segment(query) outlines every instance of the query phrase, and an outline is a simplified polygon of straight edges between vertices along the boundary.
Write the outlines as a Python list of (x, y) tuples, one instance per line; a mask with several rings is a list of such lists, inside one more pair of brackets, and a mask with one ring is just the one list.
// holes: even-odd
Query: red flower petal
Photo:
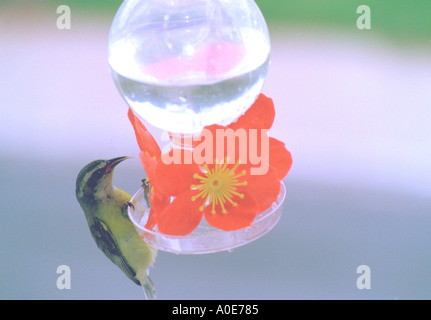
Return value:
[(229, 127), (235, 130), (240, 128), (247, 129), (270, 129), (273, 124), (275, 116), (275, 110), (273, 100), (269, 98), (262, 94), (260, 94), (254, 104), (235, 122), (229, 125)]
[[(195, 163), (187, 164), (166, 164), (162, 161), (159, 161), (156, 168), (155, 178), (152, 181), (154, 186), (157, 191), (162, 193), (166, 195), (174, 196), (178, 196), (182, 193), (191, 189), (191, 185), (195, 183), (193, 176), (196, 173), (200, 174), (199, 166)], [(183, 150), (184, 154), (191, 153), (191, 151)]]
[(151, 208), (149, 214), (148, 219), (145, 225), (145, 228), (152, 231), (156, 224), (156, 215), (154, 210), (152, 209)]
[(279, 181), (280, 180), (284, 179), (290, 170), (292, 165), (292, 158), (291, 154), (285, 147), (284, 143), (274, 138), (270, 138), (269, 145), (269, 152), (270, 156), (269, 159), (270, 166), (276, 170)]
[[(261, 93), (256, 101), (237, 121), (227, 126), (213, 125), (205, 127), (204, 130), (208, 130), (213, 140), (213, 147), (212, 149), (213, 157), (216, 158), (218, 149), (219, 155), (223, 152), (224, 156), (235, 154), (235, 157), (230, 156), (230, 160), (234, 162), (240, 158), (241, 158), (242, 163), (248, 163), (248, 154), (242, 154), (249, 149), (250, 129), (259, 129), (254, 133), (257, 133), (257, 150), (260, 150), (261, 136), (261, 129), (269, 130), (274, 122), (275, 114), (275, 108), (272, 100)], [(224, 141), (217, 139), (217, 132), (224, 129), (223, 136), (227, 136), (230, 138), (224, 138)], [(234, 141), (234, 147), (230, 148), (230, 143)], [(218, 160), (223, 160), (222, 157), (218, 156)], [(197, 142), (195, 147), (201, 142)], [(230, 139), (235, 138), (235, 140)]]
[[(212, 141), (206, 143), (205, 138), (201, 139), (206, 151), (212, 152), (212, 159), (216, 159), (220, 162), (225, 162), (226, 158), (228, 158), (230, 164), (234, 164), (240, 159), (242, 163), (248, 163), (249, 151), (249, 139), (250, 131), (242, 128), (236, 129), (229, 127), (225, 127), (217, 125), (214, 125), (207, 127), (203, 130), (201, 135), (204, 137), (208, 135)], [(195, 147), (195, 152), (201, 149), (198, 143)], [(260, 133), (260, 130), (256, 130)]]
[(154, 138), (151, 134), (134, 113), (130, 107), (128, 111), (128, 116), (131, 123), (134, 129), (136, 137), (139, 147), (141, 151), (146, 151), (152, 156), (160, 157), (161, 152), (160, 148)]
[(242, 199), (238, 197), (234, 199), (238, 206), (234, 206), (228, 202), (225, 203), (225, 207), (227, 211), (224, 215), (218, 207), (215, 214), (211, 213), (212, 208), (211, 204), (206, 207), (204, 212), (205, 219), (210, 225), (216, 228), (226, 231), (232, 231), (247, 227), (251, 225), (259, 211), (258, 209), (259, 207), (256, 201), (251, 194), (247, 192), (243, 192), (244, 196)]
[(144, 168), (147, 176), (153, 184), (154, 180), (155, 182), (155, 177), (156, 167), (158, 163), (158, 162), (155, 156), (151, 156), (147, 151), (141, 151), (139, 155), (139, 157)]
[[(243, 187), (252, 194), (253, 198), (257, 201), (259, 209), (259, 213), (269, 208), (277, 199), (280, 192), (280, 181), (275, 170), (270, 166), (267, 174), (263, 175), (247, 175), (245, 179), (247, 182), (247, 186)], [(243, 192), (243, 189), (240, 190)]]
[(156, 220), (159, 233), (182, 236), (191, 233), (199, 224), (202, 219), (203, 212), (198, 209), (202, 204), (198, 201), (191, 201), (192, 196), (197, 194), (195, 190), (190, 190), (183, 193), (174, 199), (174, 200), (166, 209), (161, 212), (156, 212)]
[(165, 210), (170, 203), (170, 197), (168, 197), (152, 192), (150, 195), (151, 202), (151, 206), (149, 215), (145, 228), (151, 230), (155, 227), (156, 223), (156, 218), (157, 212), (161, 212)]

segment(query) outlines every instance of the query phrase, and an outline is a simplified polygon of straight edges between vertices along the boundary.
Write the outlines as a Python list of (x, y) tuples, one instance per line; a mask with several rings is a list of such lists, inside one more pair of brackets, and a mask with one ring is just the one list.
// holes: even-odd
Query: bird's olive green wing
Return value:
[(135, 277), (136, 273), (133, 269), (125, 259), (121, 252), (117, 242), (107, 224), (98, 218), (94, 218), (94, 222), (92, 224), (90, 228), (91, 233), (98, 246), (105, 254), (110, 260), (120, 267), (123, 272), (133, 281), (137, 284), (140, 285), (139, 281)]

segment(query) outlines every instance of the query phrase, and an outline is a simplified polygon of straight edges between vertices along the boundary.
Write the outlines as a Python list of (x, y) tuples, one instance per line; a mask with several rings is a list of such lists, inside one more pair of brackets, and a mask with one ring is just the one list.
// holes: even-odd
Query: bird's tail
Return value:
[(145, 296), (145, 297), (147, 300), (151, 300), (156, 299), (156, 290), (155, 285), (152, 280), (149, 276), (147, 276), (146, 281), (142, 286)]

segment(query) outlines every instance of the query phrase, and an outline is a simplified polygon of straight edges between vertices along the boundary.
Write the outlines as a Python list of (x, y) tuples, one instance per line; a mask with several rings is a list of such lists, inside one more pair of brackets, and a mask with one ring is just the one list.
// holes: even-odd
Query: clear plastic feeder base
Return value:
[(184, 236), (175, 236), (162, 234), (156, 231), (144, 228), (148, 218), (149, 210), (144, 195), (144, 190), (140, 189), (131, 199), (133, 206), (129, 206), (128, 211), (129, 216), (143, 240), (153, 247), (159, 250), (179, 254), (203, 254), (212, 253), (229, 250), (249, 243), (261, 237), (270, 231), (278, 222), (282, 214), (282, 205), (284, 201), (286, 192), (284, 184), (281, 182), (281, 189), (277, 201), (273, 203), (271, 207), (258, 215), (255, 219), (252, 225), (246, 228), (234, 231), (225, 231), (209, 226), (203, 218), (201, 223), (191, 234)]

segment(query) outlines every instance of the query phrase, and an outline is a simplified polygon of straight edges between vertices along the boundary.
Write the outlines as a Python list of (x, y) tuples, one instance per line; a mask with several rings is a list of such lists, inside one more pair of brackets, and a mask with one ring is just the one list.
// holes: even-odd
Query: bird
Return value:
[(111, 159), (103, 159), (92, 161), (81, 169), (76, 180), (76, 196), (79, 203), (84, 212), (91, 234), (98, 247), (113, 263), (119, 267), (130, 280), (142, 287), (147, 299), (154, 299), (156, 295), (155, 286), (149, 275), (149, 269), (155, 262), (157, 251), (141, 239), (136, 229), (127, 214), (127, 209), (131, 204), (131, 195), (113, 185), (113, 174), (115, 166), (130, 157), (124, 156)]

